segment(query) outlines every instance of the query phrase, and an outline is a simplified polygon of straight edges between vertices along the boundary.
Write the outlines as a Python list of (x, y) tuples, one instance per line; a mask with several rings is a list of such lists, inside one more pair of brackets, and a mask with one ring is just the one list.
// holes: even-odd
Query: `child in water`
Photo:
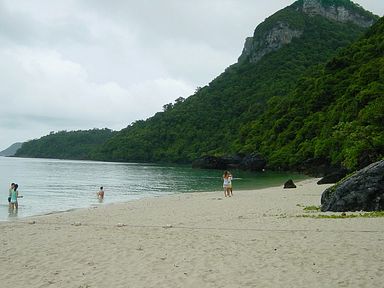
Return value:
[(97, 196), (99, 200), (103, 200), (104, 196), (104, 192), (103, 187), (100, 187), (100, 191), (98, 193), (97, 191)]

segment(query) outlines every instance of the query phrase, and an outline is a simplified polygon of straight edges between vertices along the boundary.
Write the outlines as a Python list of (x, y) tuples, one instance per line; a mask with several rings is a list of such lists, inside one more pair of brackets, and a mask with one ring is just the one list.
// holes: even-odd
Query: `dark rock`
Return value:
[(192, 168), (213, 169), (228, 169), (230, 168), (235, 169), (239, 168), (239, 169), (255, 171), (261, 171), (266, 167), (266, 162), (258, 153), (254, 153), (244, 157), (244, 155), (236, 155), (219, 157), (213, 156), (206, 156), (195, 160), (192, 164)]
[(222, 161), (225, 163), (226, 169), (236, 169), (240, 167), (240, 164), (243, 159), (244, 156), (236, 155), (233, 155), (229, 156), (225, 156), (221, 157)]
[(321, 211), (325, 212), (326, 211), (343, 212), (350, 211), (379, 211), (384, 210), (384, 160), (372, 164), (356, 172), (351, 176), (346, 178), (339, 183), (327, 189), (322, 193), (321, 202)]
[(348, 173), (347, 170), (341, 169), (340, 170), (326, 175), (316, 183), (319, 185), (324, 184), (332, 184), (336, 183), (344, 178), (347, 174)]
[[(309, 158), (302, 162), (297, 166), (295, 167), (297, 171), (302, 173), (308, 175), (319, 178), (324, 177), (328, 178), (328, 176), (333, 178), (330, 180), (324, 179), (328, 182), (320, 183), (322, 184), (335, 183), (345, 177), (349, 172), (348, 170), (341, 166), (331, 164), (329, 160), (324, 158)], [(332, 180), (338, 178), (338, 180)]]
[(298, 171), (307, 175), (310, 175), (314, 177), (323, 177), (323, 176), (333, 172), (332, 168), (328, 160), (327, 159), (319, 158), (309, 158), (301, 163), (297, 168)]
[(284, 189), (287, 189), (296, 188), (296, 186), (291, 178), (290, 180), (286, 181), (284, 185)]
[(207, 156), (200, 158), (193, 161), (192, 166), (193, 168), (210, 169), (220, 169), (222, 170), (227, 168), (227, 164), (222, 158), (213, 156)]
[(253, 153), (249, 155), (244, 157), (240, 164), (240, 168), (246, 170), (257, 171), (261, 171), (265, 168), (266, 164), (266, 160), (256, 153)]

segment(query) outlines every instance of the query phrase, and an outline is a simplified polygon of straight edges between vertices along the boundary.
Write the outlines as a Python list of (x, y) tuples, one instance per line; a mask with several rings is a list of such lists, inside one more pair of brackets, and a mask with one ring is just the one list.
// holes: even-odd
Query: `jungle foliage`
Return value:
[(269, 159), (269, 165), (277, 167), (296, 167), (309, 159), (318, 159), (317, 163), (328, 163), (332, 165), (340, 165), (350, 169), (358, 169), (380, 159), (384, 156), (384, 18), (381, 18), (361, 39), (341, 51), (327, 63), (314, 68), (300, 79), (297, 86), (289, 93), (288, 97), (278, 98), (274, 97), (268, 100), (267, 104), (268, 108), (263, 115), (253, 122), (243, 126), (242, 143), (245, 147), (255, 147)]
[[(266, 158), (270, 169), (295, 169), (306, 163), (319, 163), (356, 169), (382, 158), (384, 154), (384, 21), (382, 17), (370, 30), (348, 23), (338, 23), (319, 16), (309, 17), (299, 11), (292, 5), (267, 18), (264, 23), (256, 28), (255, 35), (263, 35), (278, 21), (283, 21), (296, 29), (302, 29), (302, 35), (278, 50), (268, 54), (255, 64), (243, 59), (228, 68), (208, 85), (197, 89), (195, 94), (186, 99), (179, 97), (175, 102), (164, 105), (164, 110), (145, 120), (136, 121), (121, 131), (114, 133), (110, 130), (92, 131), (61, 132), (25, 143), (16, 156), (103, 160), (107, 161), (166, 162), (190, 162), (205, 155), (220, 156), (258, 152)], [(345, 1), (351, 3), (346, 0), (324, 0), (323, 2)], [(102, 133), (98, 137), (93, 132)]]
[(92, 154), (96, 148), (103, 144), (115, 134), (117, 133), (107, 128), (103, 129), (99, 129), (72, 131), (66, 131), (52, 132), (48, 135), (40, 138), (23, 143), (20, 149), (16, 152), (15, 156), (18, 157), (46, 158), (67, 159), (80, 159), (85, 160), (93, 158)]
[[(144, 121), (138, 121), (121, 131), (98, 150), (97, 159), (120, 161), (149, 161), (188, 162), (205, 155), (222, 156), (232, 154), (247, 154), (257, 151), (266, 157), (270, 167), (288, 169), (296, 167), (303, 161), (314, 158), (318, 158), (336, 165), (355, 167), (361, 164), (360, 158), (372, 160), (378, 158), (382, 153), (378, 146), (378, 125), (367, 125), (359, 120), (359, 117), (369, 118), (374, 109), (380, 109), (371, 101), (382, 101), (380, 73), (379, 57), (382, 38), (376, 32), (374, 37), (367, 36), (341, 52), (337, 53), (340, 47), (345, 47), (362, 35), (362, 28), (351, 24), (343, 24), (329, 21), (321, 17), (308, 17), (294, 11), (292, 7), (287, 7), (268, 19), (256, 29), (255, 34), (263, 34), (278, 19), (283, 19), (293, 26), (304, 29), (302, 36), (282, 48), (263, 57), (258, 63), (254, 64), (243, 61), (230, 67), (207, 86), (200, 89), (191, 97), (164, 106), (165, 110)], [(332, 58), (326, 65), (321, 64)], [(371, 50), (378, 51), (375, 55)]]

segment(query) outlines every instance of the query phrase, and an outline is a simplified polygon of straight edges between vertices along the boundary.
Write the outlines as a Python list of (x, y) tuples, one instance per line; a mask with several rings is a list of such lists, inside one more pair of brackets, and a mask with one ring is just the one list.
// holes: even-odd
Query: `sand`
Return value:
[(304, 206), (319, 205), (321, 193), (330, 185), (316, 185), (317, 178), (298, 183), (298, 189), (285, 190), (281, 187), (250, 191), (234, 191), (234, 197), (224, 199), (222, 191), (202, 193), (183, 194), (139, 200), (121, 204), (104, 205), (74, 211), (16, 220), (0, 223), (0, 287), (219, 287), (382, 287), (384, 279), (384, 218), (317, 219), (297, 216), (309, 214), (303, 210)]

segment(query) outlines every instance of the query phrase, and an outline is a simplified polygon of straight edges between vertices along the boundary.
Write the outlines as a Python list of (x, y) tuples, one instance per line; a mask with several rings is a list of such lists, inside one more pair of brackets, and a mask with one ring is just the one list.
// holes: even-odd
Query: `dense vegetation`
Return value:
[(81, 131), (61, 131), (56, 133), (52, 133), (39, 139), (33, 140), (23, 143), (22, 147), (16, 152), (15, 156), (20, 157), (49, 158), (66, 159), (82, 159), (84, 160), (93, 158), (92, 154), (95, 149), (96, 148), (104, 143), (116, 133), (108, 129), (91, 129), (93, 130)]
[[(296, 9), (299, 1), (271, 16), (255, 30), (254, 37), (263, 37), (279, 20), (288, 23), (289, 27), (303, 31), (302, 35), (278, 50), (268, 54), (255, 64), (243, 59), (228, 68), (208, 85), (197, 89), (195, 94), (186, 99), (180, 98), (173, 103), (166, 104), (163, 111), (146, 120), (137, 121), (115, 134), (106, 129), (104, 137), (83, 136), (81, 131), (73, 132), (62, 132), (26, 143), (17, 156), (105, 160), (111, 161), (188, 162), (205, 155), (220, 156), (258, 152), (266, 158), (270, 169), (295, 169), (306, 163), (313, 165), (343, 166), (353, 170), (383, 157), (384, 153), (384, 58), (384, 22), (382, 18), (364, 35), (365, 29), (350, 23), (344, 24), (328, 20), (322, 17), (310, 17)], [(343, 2), (348, 7), (353, 4), (347, 0), (321, 0), (327, 5)], [(351, 6), (354, 11), (361, 12), (361, 7)], [(363, 12), (364, 17), (373, 17), (371, 13)]]
[[(331, 58), (340, 47), (344, 47), (363, 34), (361, 28), (351, 24), (343, 24), (330, 21), (322, 17), (308, 17), (291, 6), (284, 9), (269, 18), (255, 30), (255, 35), (262, 35), (278, 21), (283, 21), (296, 29), (303, 29), (302, 36), (280, 49), (265, 56), (256, 64), (243, 61), (230, 67), (207, 86), (200, 89), (193, 95), (185, 100), (180, 98), (176, 103), (165, 105), (165, 112), (160, 112), (145, 121), (139, 121), (121, 131), (104, 145), (97, 155), (97, 159), (121, 161), (170, 161), (187, 162), (204, 155), (214, 155), (218, 156), (259, 151), (269, 160), (271, 166), (289, 168), (298, 162), (281, 163), (287, 157), (296, 157), (296, 151), (287, 151), (288, 155), (281, 161), (276, 160), (277, 153), (285, 154), (288, 139), (283, 136), (287, 133), (283, 128), (272, 130), (270, 126), (274, 126), (278, 116), (277, 105), (280, 101), (284, 101), (291, 91), (295, 90), (301, 78), (308, 73), (308, 67), (317, 66), (310, 71), (322, 68), (317, 65)], [(273, 153), (267, 149), (272, 143)], [(304, 96), (298, 101), (306, 102)], [(277, 137), (281, 142), (273, 141)], [(302, 121), (307, 116), (303, 114)], [(283, 115), (288, 111), (282, 111)]]
[(382, 17), (370, 30), (364, 37), (339, 53), (324, 65), (317, 67), (309, 74), (301, 78), (299, 84), (287, 98), (271, 98), (268, 102), (268, 109), (259, 119), (243, 127), (240, 144), (251, 150), (254, 146), (269, 159), (270, 165), (288, 168), (298, 166), (310, 158), (318, 163), (341, 164), (346, 167), (352, 169), (360, 168), (384, 156), (384, 21)]

